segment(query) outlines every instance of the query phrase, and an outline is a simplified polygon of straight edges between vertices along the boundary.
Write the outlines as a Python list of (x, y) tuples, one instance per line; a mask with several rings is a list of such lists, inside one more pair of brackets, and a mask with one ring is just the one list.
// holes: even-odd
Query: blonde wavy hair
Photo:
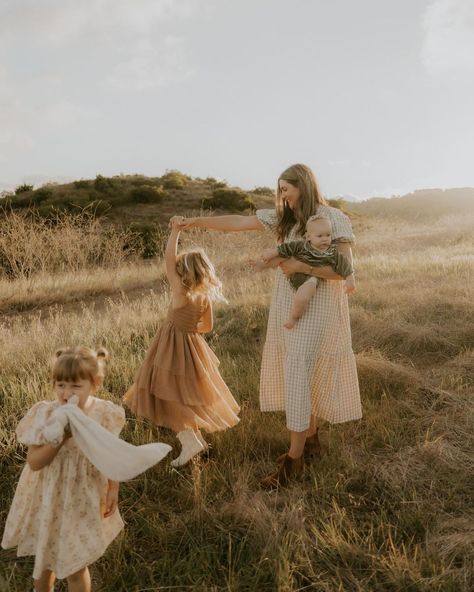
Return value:
[(206, 296), (212, 301), (222, 301), (227, 302), (222, 292), (222, 283), (217, 276), (215, 269), (205, 252), (201, 249), (194, 249), (194, 250), (181, 253), (176, 257), (176, 270), (188, 295), (192, 297), (200, 294)]
[(106, 361), (110, 356), (105, 348), (100, 348), (96, 350), (86, 347), (78, 346), (76, 347), (62, 348), (57, 350), (55, 354), (55, 358), (53, 363), (52, 376), (54, 382), (67, 381), (88, 380), (92, 383), (96, 384), (100, 384), (103, 380)]
[[(303, 164), (294, 164), (282, 172), (278, 179), (278, 184), (276, 194), (276, 208), (278, 220), (277, 225), (277, 232), (278, 240), (282, 242), (284, 241), (294, 226), (298, 223), (297, 230), (298, 235), (304, 235), (306, 224), (309, 218), (316, 213), (319, 205), (326, 205), (326, 201), (320, 192), (313, 171), (307, 166)], [(300, 197), (294, 211), (284, 201), (281, 194), (280, 185), (280, 180), (284, 180), (300, 190)]]

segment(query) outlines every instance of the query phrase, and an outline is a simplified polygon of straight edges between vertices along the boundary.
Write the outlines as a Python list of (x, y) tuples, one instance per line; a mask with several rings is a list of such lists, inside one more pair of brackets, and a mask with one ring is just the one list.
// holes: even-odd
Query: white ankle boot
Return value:
[(203, 451), (204, 447), (197, 435), (193, 430), (186, 430), (178, 433), (177, 436), (182, 445), (182, 449), (179, 456), (171, 462), (171, 466), (176, 467), (183, 466), (196, 455)]
[(198, 430), (195, 432), (196, 436), (202, 445), (203, 446), (203, 450), (206, 451), (209, 447), (209, 445), (204, 438), (201, 433), (200, 430)]

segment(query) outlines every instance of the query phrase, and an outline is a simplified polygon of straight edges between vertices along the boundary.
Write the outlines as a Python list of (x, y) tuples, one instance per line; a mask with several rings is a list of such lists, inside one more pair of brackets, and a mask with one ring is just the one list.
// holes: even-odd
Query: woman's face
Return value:
[(279, 187), (281, 196), (284, 202), (286, 202), (290, 209), (294, 210), (297, 204), (300, 197), (300, 190), (296, 187), (290, 183), (284, 180), (279, 180)]

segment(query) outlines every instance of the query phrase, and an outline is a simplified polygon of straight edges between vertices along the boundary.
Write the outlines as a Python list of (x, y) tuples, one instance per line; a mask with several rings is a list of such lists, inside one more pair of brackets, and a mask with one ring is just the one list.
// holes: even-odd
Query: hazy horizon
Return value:
[(0, 9), (0, 190), (11, 189), (23, 182), (66, 181), (103, 175), (130, 174), (161, 175), (170, 168), (195, 177), (213, 176), (247, 189), (262, 185), (274, 187), (279, 172), (296, 161), (313, 167), (324, 194), (359, 199), (406, 194), (416, 189), (474, 187), (474, 115), (474, 4), (468, 0), (405, 0), (395, 3), (306, 0), (243, 0), (237, 4), (229, 0), (84, 0), (80, 5), (70, 0), (1, 0)]

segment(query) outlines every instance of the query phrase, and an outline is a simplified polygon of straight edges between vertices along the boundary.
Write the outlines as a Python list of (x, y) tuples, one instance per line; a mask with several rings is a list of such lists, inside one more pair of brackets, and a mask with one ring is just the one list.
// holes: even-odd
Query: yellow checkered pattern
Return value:
[[(320, 281), (315, 295), (311, 300), (304, 314), (290, 332), (282, 326), (289, 316), (294, 296), (289, 282), (281, 271), (277, 269), (270, 309), (260, 377), (260, 406), (262, 411), (285, 411), (288, 430), (300, 432), (308, 429), (311, 414), (335, 424), (361, 418), (362, 414), (355, 358), (352, 349), (348, 301), (343, 281)], [(333, 240), (343, 242), (354, 242), (350, 219), (338, 209), (321, 205), (317, 211), (331, 220), (333, 231)], [(264, 209), (256, 212), (258, 218), (265, 229), (275, 235), (277, 219), (275, 210)], [(293, 230), (288, 237), (288, 241), (297, 238)]]

